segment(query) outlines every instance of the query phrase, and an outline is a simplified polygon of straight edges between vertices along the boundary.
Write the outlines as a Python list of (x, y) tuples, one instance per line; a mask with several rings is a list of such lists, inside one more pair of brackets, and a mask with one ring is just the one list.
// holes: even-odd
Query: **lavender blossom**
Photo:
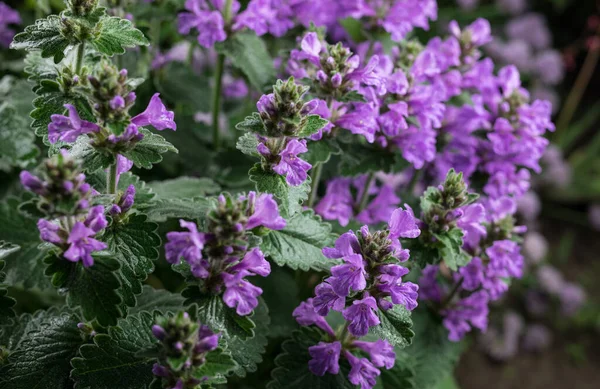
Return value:
[(70, 104), (66, 104), (64, 107), (68, 110), (69, 116), (54, 114), (51, 117), (51, 122), (48, 126), (48, 138), (51, 143), (55, 143), (58, 141), (66, 142), (70, 143), (75, 142), (80, 135), (90, 133), (95, 133), (100, 131), (100, 127), (93, 123), (81, 119), (75, 107)]
[(8, 26), (10, 24), (16, 25), (21, 23), (21, 18), (18, 11), (11, 8), (6, 4), (4, 2), (0, 2), (0, 46), (8, 47), (12, 41), (15, 34), (15, 31)]
[(171, 129), (176, 130), (177, 126), (174, 120), (174, 111), (168, 111), (162, 102), (159, 96), (160, 94), (156, 92), (151, 99), (145, 111), (136, 116), (131, 119), (131, 123), (132, 123), (138, 126), (144, 126), (151, 125), (158, 130)]
[(323, 376), (327, 373), (338, 374), (339, 370), (339, 361), (341, 350), (341, 343), (338, 341), (331, 343), (319, 342), (319, 344), (314, 346), (309, 347), (309, 353), (312, 358), (309, 362), (309, 368), (312, 373), (319, 376)]
[(312, 165), (298, 158), (298, 154), (307, 152), (306, 141), (301, 140), (291, 139), (280, 153), (280, 162), (273, 167), (273, 170), (277, 173), (285, 177), (288, 184), (293, 186), (297, 186), (303, 183), (307, 177), (307, 172), (311, 169)]

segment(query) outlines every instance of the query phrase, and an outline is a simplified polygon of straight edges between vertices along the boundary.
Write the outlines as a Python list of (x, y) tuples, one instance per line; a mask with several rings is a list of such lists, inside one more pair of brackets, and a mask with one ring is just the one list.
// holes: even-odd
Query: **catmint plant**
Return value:
[[(8, 97), (0, 105), (0, 167), (7, 176), (0, 207), (0, 386), (10, 388), (50, 387), (157, 389), (242, 388), (318, 388), (433, 387), (453, 370), (463, 339), (487, 328), (491, 304), (506, 295), (511, 280), (522, 276), (526, 264), (520, 249), (526, 228), (516, 216), (517, 204), (525, 202), (548, 142), (543, 136), (553, 129), (550, 103), (530, 97), (513, 65), (496, 68), (481, 48), (491, 41), (491, 25), (481, 18), (464, 27), (453, 20), (444, 30), (437, 23), (437, 3), (432, 0), (339, 1), (269, 0), (108, 1), (68, 0), (60, 14), (40, 18), (12, 38), (18, 18), (0, 2), (0, 38), (11, 35), (11, 55), (22, 55), (24, 75), (0, 79), (0, 95)], [(560, 298), (565, 313), (574, 311), (585, 295), (543, 266), (539, 270), (545, 295)], [(532, 349), (546, 339), (538, 329), (527, 337)], [(526, 251), (541, 251), (535, 241), (527, 240)], [(428, 30), (429, 41), (420, 40), (417, 30)], [(40, 8), (38, 17), (56, 9)]]

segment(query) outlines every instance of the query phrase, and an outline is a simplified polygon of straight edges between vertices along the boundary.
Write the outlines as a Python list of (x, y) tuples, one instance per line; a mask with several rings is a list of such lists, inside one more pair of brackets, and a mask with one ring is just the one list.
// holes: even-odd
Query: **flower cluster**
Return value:
[(198, 377), (194, 374), (198, 368), (205, 364), (207, 354), (217, 349), (220, 334), (214, 334), (208, 326), (192, 321), (187, 312), (181, 312), (173, 317), (159, 317), (156, 324), (152, 326), (152, 334), (160, 341), (161, 347), (158, 362), (153, 364), (152, 373), (162, 381), (163, 387), (177, 389), (192, 389), (212, 377)]
[[(348, 380), (364, 389), (373, 388), (376, 378), (380, 373), (376, 367), (384, 367), (388, 369), (393, 366), (395, 357), (392, 346), (386, 341), (380, 340), (374, 343), (358, 341), (357, 339), (368, 334), (370, 328), (380, 324), (379, 311), (388, 311), (398, 304), (412, 311), (417, 305), (418, 285), (401, 280), (410, 270), (397, 263), (408, 261), (409, 251), (401, 247), (400, 238), (417, 238), (420, 233), (411, 209), (407, 206), (405, 210), (399, 208), (393, 211), (386, 230), (371, 233), (366, 225), (356, 235), (352, 230), (340, 236), (333, 248), (323, 248), (323, 254), (328, 258), (341, 259), (342, 263), (331, 268), (331, 275), (315, 288), (315, 296), (302, 303), (294, 312), (294, 317), (303, 326), (315, 325), (324, 331), (329, 335), (330, 342), (322, 342), (310, 348), (309, 352), (313, 358), (309, 363), (310, 370), (317, 375), (323, 375), (327, 372), (336, 375), (339, 371), (339, 358), (342, 354), (350, 363), (352, 367)], [(340, 312), (346, 321), (342, 334), (336, 334), (324, 318), (333, 310)], [(355, 349), (360, 349), (370, 354), (370, 361), (365, 358), (358, 358), (350, 352)]]
[(223, 300), (230, 308), (236, 308), (238, 315), (249, 315), (259, 303), (257, 297), (263, 292), (244, 278), (256, 275), (265, 277), (271, 273), (270, 265), (259, 248), (249, 246), (249, 237), (253, 230), (263, 228), (278, 230), (285, 228), (286, 222), (279, 214), (278, 207), (272, 195), (249, 192), (247, 196), (241, 196), (237, 200), (228, 195), (219, 196), (217, 204), (207, 215), (207, 232), (199, 232), (195, 223), (180, 220), (181, 227), (186, 228), (188, 232), (168, 232), (167, 237), (168, 242), (165, 246), (167, 262), (177, 265), (182, 259), (187, 262), (194, 277), (203, 280), (203, 287), (206, 292), (214, 294), (223, 294)]
[(100, 205), (90, 208), (90, 200), (94, 190), (85, 181), (85, 175), (79, 172), (77, 164), (63, 151), (47, 161), (44, 166), (43, 174), (41, 178), (26, 171), (21, 172), (20, 176), (22, 185), (28, 190), (38, 195), (34, 206), (48, 217), (40, 219), (37, 224), (42, 241), (52, 244), (62, 250), (63, 257), (72, 262), (82, 262), (85, 267), (93, 266), (92, 252), (106, 249), (108, 245), (93, 238), (108, 226), (104, 213), (104, 207)]
[(0, 45), (8, 48), (16, 32), (9, 27), (10, 24), (21, 24), (21, 18), (18, 12), (11, 8), (6, 4), (4, 2), (0, 2)]

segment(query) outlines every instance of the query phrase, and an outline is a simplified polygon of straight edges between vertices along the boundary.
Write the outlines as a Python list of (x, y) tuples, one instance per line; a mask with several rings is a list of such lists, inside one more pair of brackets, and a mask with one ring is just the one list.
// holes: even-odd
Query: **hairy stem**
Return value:
[(219, 117), (221, 106), (221, 100), (222, 80), (224, 67), (225, 55), (223, 54), (219, 54), (215, 70), (215, 83), (213, 92), (212, 107), (212, 115), (213, 137), (213, 144), (216, 151), (220, 145), (220, 140)]
[(117, 169), (117, 164), (116, 162), (112, 165), (111, 165), (107, 173), (107, 194), (116, 194), (117, 192), (117, 176), (118, 178)]
[(79, 75), (79, 72), (80, 74), (83, 63), (83, 59), (85, 52), (85, 42), (83, 42), (78, 46), (77, 53), (76, 66), (75, 70), (75, 74)]
[(368, 202), (369, 196), (369, 189), (375, 177), (375, 172), (370, 172), (367, 178), (359, 204), (358, 212), (360, 212), (366, 208)]
[(319, 163), (314, 166), (314, 171), (312, 175), (311, 176), (312, 179), (311, 186), (310, 198), (309, 199), (308, 206), (311, 207), (314, 205), (316, 199), (319, 182), (321, 178), (322, 173), (323, 165), (322, 163)]

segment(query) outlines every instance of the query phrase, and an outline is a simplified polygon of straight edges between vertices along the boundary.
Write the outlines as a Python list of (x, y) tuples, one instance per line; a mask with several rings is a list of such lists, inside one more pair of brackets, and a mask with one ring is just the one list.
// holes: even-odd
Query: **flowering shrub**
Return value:
[[(451, 21), (446, 32), (422, 42), (416, 32), (431, 29), (438, 15), (435, 0), (311, 1), (159, 0), (133, 5), (113, 0), (107, 10), (95, 0), (68, 0), (63, 11), (38, 20), (12, 39), (11, 48), (28, 52), (24, 60), (28, 80), (2, 80), (14, 86), (10, 99), (0, 105), (0, 119), (10, 132), (0, 167), (20, 171), (21, 188), (1, 203), (0, 296), (0, 383), (7, 388), (32, 388), (43, 380), (48, 388), (187, 388), (213, 387), (322, 388), (432, 388), (451, 371), (468, 333), (487, 330), (489, 304), (499, 299), (523, 272), (522, 235), (527, 228), (516, 224), (517, 201), (526, 194), (547, 145), (545, 133), (553, 130), (551, 103), (530, 98), (514, 65), (498, 67), (480, 49), (492, 40), (489, 22), (481, 18), (466, 26)], [(10, 293), (15, 286), (40, 294), (37, 313), (17, 315), (22, 302)], [(9, 12), (0, 32), (8, 35), (19, 18)], [(41, 147), (49, 158), (36, 160)], [(36, 146), (31, 131), (41, 139)]]

